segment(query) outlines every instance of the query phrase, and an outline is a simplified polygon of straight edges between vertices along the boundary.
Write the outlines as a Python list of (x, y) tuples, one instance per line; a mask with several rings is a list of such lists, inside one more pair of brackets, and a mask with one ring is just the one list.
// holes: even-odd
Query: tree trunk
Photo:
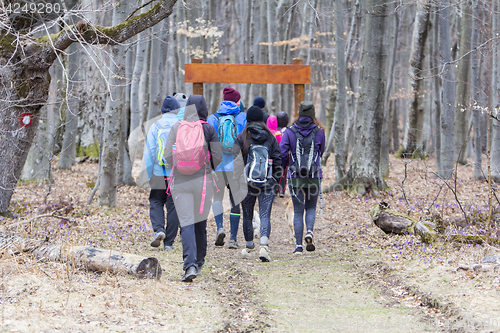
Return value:
[[(490, 75), (491, 75), (489, 91), (490, 96), (489, 109), (490, 114), (495, 118), (491, 118), (492, 129), (490, 166), (492, 179), (496, 182), (500, 182), (500, 120), (500, 106), (499, 102), (500, 86), (500, 77), (499, 52), (498, 43), (491, 43), (490, 68)], [(492, 29), (489, 36), (495, 36), (496, 31), (493, 29), (498, 27), (498, 16), (497, 9), (498, 5), (491, 1), (492, 8), (490, 8), (491, 12), (491, 26), (488, 28)]]
[[(98, 200), (99, 206), (116, 207), (116, 198), (118, 179), (118, 161), (120, 149), (122, 148), (121, 135), (122, 117), (126, 116), (124, 111), (125, 101), (125, 84), (126, 46), (122, 45), (113, 45), (110, 52), (113, 56), (110, 66), (110, 76), (108, 79), (111, 91), (107, 98), (106, 103), (102, 147), (102, 155), (100, 159), (101, 166), (100, 171), (100, 182)], [(123, 21), (127, 14), (127, 5), (123, 3), (113, 8), (113, 25), (116, 25)]]
[(439, 66), (442, 71), (442, 93), (441, 97), (442, 101), (442, 106), (440, 123), (441, 131), (441, 165), (440, 176), (448, 180), (452, 175), (454, 168), (454, 151), (455, 147), (454, 140), (455, 116), (455, 93), (454, 76), (450, 64), (452, 60), (451, 47), (451, 31), (450, 27), (452, 15), (451, 14), (451, 5), (449, 0), (445, 0), (440, 4), (438, 13), (439, 17), (439, 40), (441, 60)]
[(76, 44), (72, 44), (69, 48), (67, 66), (67, 71), (64, 90), (67, 93), (65, 94), (64, 109), (66, 114), (65, 123), (65, 128), (63, 142), (60, 157), (58, 163), (58, 168), (70, 170), (75, 162), (76, 152), (76, 148), (75, 144), (78, 124), (78, 114), (80, 113), (77, 89), (78, 80), (79, 54)]
[(422, 139), (424, 116), (424, 81), (422, 77), (422, 71), (424, 66), (425, 50), (425, 45), (428, 37), (430, 18), (430, 4), (419, 2), (417, 6), (417, 10), (411, 48), (410, 65), (410, 70), (409, 70), (411, 98), (408, 110), (407, 123), (405, 127), (405, 134), (402, 149), (398, 152), (398, 156), (403, 157), (419, 158), (422, 157)]
[(384, 109), (384, 99), (386, 91), (386, 69), (387, 47), (384, 36), (389, 3), (385, 0), (366, 0), (365, 34), (363, 51), (364, 55), (362, 64), (363, 72), (360, 93), (360, 98), (356, 125), (358, 129), (354, 148), (347, 176), (347, 182), (352, 192), (362, 195), (371, 190), (375, 191), (383, 189), (386, 185), (384, 179), (380, 177), (380, 170), (381, 132)]
[[(434, 76), (433, 80), (434, 94), (434, 103), (435, 105), (433, 114), (434, 124), (435, 124), (434, 131), (434, 147), (437, 170), (438, 174), (441, 174), (441, 104), (441, 82), (439, 74), (440, 69), (438, 68), (437, 64), (440, 57), (439, 34), (439, 21), (440, 17), (436, 10), (434, 14), (434, 23), (433, 46), (433, 53), (431, 56), (431, 67), (435, 70), (431, 71)], [(437, 6), (432, 8), (437, 9)]]
[(461, 33), (460, 38), (458, 71), (457, 84), (457, 100), (455, 114), (455, 157), (461, 165), (467, 164), (467, 159), (466, 146), (470, 136), (469, 118), (470, 110), (470, 91), (471, 87), (470, 82), (471, 54), (467, 54), (471, 51), (472, 33), (472, 13), (470, 0), (462, 3)]
[[(485, 179), (485, 176), (482, 170), (482, 139), (481, 131), (482, 133), (481, 124), (481, 83), (480, 52), (473, 52), (471, 60), (472, 94), (472, 100), (471, 100), (473, 116), (474, 150), (474, 179)], [(473, 0), (473, 27), (472, 44), (471, 46), (474, 50), (480, 43), (480, 31), (481, 27), (480, 20), (481, 20), (479, 8), (478, 0)]]
[(160, 279), (162, 271), (159, 261), (153, 257), (145, 258), (142, 256), (106, 249), (102, 249), (83, 246), (54, 245), (43, 241), (20, 237), (20, 236), (3, 233), (0, 236), (0, 247), (2, 250), (2, 254), (6, 253), (11, 255), (15, 255), (23, 253), (29, 253), (33, 256), (35, 260), (43, 262), (62, 262), (81, 269), (91, 271), (108, 272), (114, 274), (129, 274), (139, 278)]
[[(335, 168), (335, 176), (337, 181), (343, 178), (346, 172), (347, 154), (344, 146), (345, 142), (345, 128), (346, 106), (346, 66), (344, 33), (343, 0), (335, 0), (335, 19), (336, 47), (337, 69), (337, 91), (336, 106), (333, 119), (333, 129), (330, 133), (330, 137), (328, 141), (328, 146), (332, 146), (332, 140), (334, 144)], [(328, 152), (330, 149), (326, 148)]]
[[(159, 22), (170, 15), (176, 0), (161, 0), (150, 10), (142, 16), (136, 16), (122, 23), (117, 27), (101, 27), (91, 28), (90, 23), (81, 22), (64, 30), (57, 34), (42, 37), (33, 43), (33, 34), (21, 34), (11, 30), (0, 35), (0, 84), (4, 87), (0, 91), (0, 109), (3, 110), (0, 116), (0, 173), (0, 214), (9, 214), (10, 201), (16, 184), (19, 178), (26, 160), (27, 155), (37, 131), (41, 107), (46, 104), (50, 84), (49, 69), (60, 53), (75, 42), (75, 36), (89, 44), (107, 44), (112, 45), (119, 44), (147, 28)], [(32, 121), (22, 125), (21, 118)]]
[[(399, 15), (396, 10), (392, 15), (394, 19), (391, 19), (390, 24), (387, 24), (386, 31), (386, 36), (391, 36), (390, 41), (390, 56), (388, 60), (388, 72), (387, 85), (384, 100), (384, 117), (382, 130), (380, 166), (381, 177), (388, 177), (390, 172), (389, 165), (390, 141), (393, 132), (392, 127), (393, 124), (392, 119), (392, 111), (390, 107), (390, 97), (393, 83), (395, 62), (396, 62), (397, 46), (398, 39)], [(391, 7), (391, 11), (394, 11), (393, 7)]]
[(51, 163), (53, 156), (53, 152), (59, 118), (58, 86), (62, 79), (62, 65), (56, 64), (50, 68), (50, 74), (52, 78), (49, 90), (48, 102), (41, 113), (41, 121), (38, 129), (37, 138), (31, 148), (22, 172), (21, 180), (25, 181), (30, 180), (46, 180), (50, 181), (51, 173)]

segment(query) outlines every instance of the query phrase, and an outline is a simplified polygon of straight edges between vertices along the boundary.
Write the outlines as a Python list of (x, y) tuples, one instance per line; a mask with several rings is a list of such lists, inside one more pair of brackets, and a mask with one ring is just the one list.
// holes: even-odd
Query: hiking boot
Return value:
[(310, 251), (315, 251), (315, 245), (313, 243), (313, 235), (310, 233), (308, 233), (305, 237), (306, 246), (306, 250), (312, 252)]
[(150, 245), (153, 247), (159, 247), (161, 243), (165, 238), (165, 233), (160, 231), (155, 233), (152, 241)]
[(269, 249), (270, 248), (266, 245), (260, 247), (259, 255), (259, 259), (263, 262), (270, 262)]
[(197, 274), (197, 269), (195, 266), (191, 266), (186, 270), (184, 275), (181, 280), (183, 282), (192, 282), (192, 280), (196, 278)]
[(172, 245), (165, 245), (164, 248), (165, 251), (170, 251), (174, 250), (174, 246)]
[(299, 255), (303, 254), (303, 247), (301, 246), (297, 246), (293, 252), (293, 254)]
[(215, 243), (216, 246), (222, 246), (226, 243), (224, 243), (224, 239), (226, 235), (224, 230), (225, 229), (221, 228), (217, 230), (217, 235)]
[(241, 247), (236, 240), (230, 240), (228, 247), (230, 249), (239, 249)]
[(196, 270), (196, 274), (197, 276), (200, 275), (202, 269), (204, 265), (201, 265), (197, 266)]
[(243, 259), (247, 259), (250, 260), (254, 258), (255, 251), (254, 249), (244, 248), (241, 253)]

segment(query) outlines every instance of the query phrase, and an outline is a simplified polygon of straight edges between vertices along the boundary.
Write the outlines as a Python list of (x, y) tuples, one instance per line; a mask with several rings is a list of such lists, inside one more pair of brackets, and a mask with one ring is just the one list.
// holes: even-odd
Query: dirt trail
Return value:
[[(377, 281), (371, 276), (364, 274), (364, 269), (375, 263), (378, 258), (356, 254), (355, 244), (349, 245), (325, 241), (330, 236), (322, 233), (329, 226), (322, 217), (318, 216), (315, 235), (317, 251), (301, 255), (292, 255), (294, 247), (290, 242), (288, 225), (284, 218), (285, 208), (282, 204), (286, 199), (277, 198), (273, 208), (272, 230), (270, 243), (272, 262), (264, 263), (257, 258), (253, 260), (241, 259), (240, 251), (212, 246), (208, 255), (207, 269), (197, 282), (205, 281), (222, 282), (217, 288), (222, 302), (227, 302), (224, 313), (225, 321), (221, 331), (233, 331), (300, 332), (307, 330), (314, 332), (420, 332), (432, 330), (432, 326), (428, 319), (424, 318), (418, 302), (402, 304)], [(217, 278), (221, 271), (232, 272), (222, 280)], [(209, 232), (211, 238), (215, 237), (215, 232)]]
[[(37, 219), (29, 228), (16, 230), (24, 235), (40, 239), (49, 238), (51, 242), (93, 246), (157, 257), (164, 271), (160, 281), (140, 280), (127, 276), (113, 276), (77, 270), (62, 264), (36, 262), (29, 256), (3, 256), (0, 262), (0, 332), (132, 332), (300, 332), (306, 330), (315, 332), (499, 332), (500, 294), (500, 279), (497, 272), (456, 271), (458, 266), (477, 263), (487, 253), (495, 252), (494, 248), (455, 244), (429, 246), (422, 244), (414, 236), (386, 236), (371, 222), (368, 213), (372, 206), (384, 198), (399, 212), (408, 209), (398, 187), (404, 174), (404, 161), (393, 160), (391, 173), (396, 178), (387, 180), (393, 190), (376, 198), (351, 198), (341, 191), (324, 195), (324, 215), (318, 215), (315, 230), (316, 252), (293, 256), (294, 245), (290, 243), (290, 230), (284, 218), (284, 199), (277, 198), (273, 206), (270, 245), (272, 262), (242, 259), (240, 251), (214, 247), (215, 225), (212, 217), (208, 224), (209, 245), (206, 264), (200, 276), (191, 284), (181, 283), (182, 251), (180, 242), (176, 242), (174, 251), (155, 250), (149, 246), (152, 232), (149, 220), (148, 191), (135, 187), (119, 187), (119, 208), (109, 209), (86, 204), (97, 170), (96, 164), (76, 165), (73, 171), (54, 170), (55, 181), (47, 205), (42, 202), (47, 188), (44, 184), (32, 183), (18, 186), (13, 199), (13, 211), (25, 220), (47, 211), (72, 206), (68, 216), (72, 222), (54, 218)], [(414, 216), (421, 217), (429, 201), (439, 205), (440, 212), (449, 220), (462, 213), (450, 204), (454, 200), (451, 193), (442, 192), (438, 200), (434, 200), (439, 190), (434, 178), (424, 178), (427, 165), (414, 163), (405, 184), (407, 196), (415, 209)], [(473, 181), (471, 168), (459, 166), (462, 179), (458, 187), (460, 198), (479, 207), (485, 200), (484, 184)], [(19, 219), (0, 219), (1, 224), (17, 223)], [(244, 243), (240, 225), (239, 242)], [(227, 228), (228, 212), (223, 219)], [(327, 177), (325, 184), (334, 181)]]

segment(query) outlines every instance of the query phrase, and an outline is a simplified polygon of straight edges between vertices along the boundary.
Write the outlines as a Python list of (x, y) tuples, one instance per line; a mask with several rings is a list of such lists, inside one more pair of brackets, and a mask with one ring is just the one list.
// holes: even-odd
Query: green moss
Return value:
[(15, 39), (15, 37), (9, 34), (1, 33), (0, 36), (0, 55), (5, 55), (14, 53), (14, 52), (16, 48), (14, 44), (13, 46)]
[(77, 145), (76, 149), (76, 153), (77, 157), (89, 156), (90, 157), (99, 157), (99, 143), (96, 139), (92, 145), (91, 143), (88, 147), (80, 146), (82, 145)]

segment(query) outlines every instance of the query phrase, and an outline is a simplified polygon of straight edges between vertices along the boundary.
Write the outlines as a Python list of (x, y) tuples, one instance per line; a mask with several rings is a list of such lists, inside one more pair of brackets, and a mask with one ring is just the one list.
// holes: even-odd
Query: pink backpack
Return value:
[(180, 173), (186, 175), (191, 175), (203, 168), (205, 168), (202, 195), (199, 214), (203, 214), (205, 197), (206, 197), (207, 169), (207, 163), (210, 158), (210, 152), (205, 153), (204, 144), (205, 146), (205, 138), (203, 128), (203, 124), (208, 123), (202, 120), (191, 122), (182, 120), (177, 130), (175, 146), (173, 148), (173, 166), (171, 174), (169, 178), (169, 184), (167, 190), (168, 194), (175, 168)]
[(204, 121), (199, 121), (189, 122), (184, 120), (180, 121), (180, 125), (177, 131), (176, 140), (176, 146), (173, 153), (174, 159), (174, 167), (182, 174), (187, 175), (191, 175), (198, 171), (205, 166), (205, 161), (208, 159), (204, 149), (205, 141), (203, 126)]

